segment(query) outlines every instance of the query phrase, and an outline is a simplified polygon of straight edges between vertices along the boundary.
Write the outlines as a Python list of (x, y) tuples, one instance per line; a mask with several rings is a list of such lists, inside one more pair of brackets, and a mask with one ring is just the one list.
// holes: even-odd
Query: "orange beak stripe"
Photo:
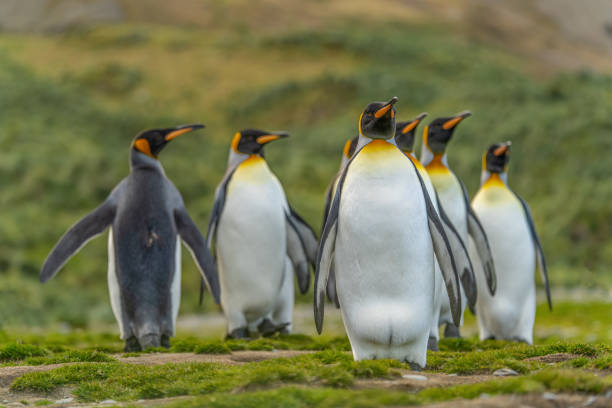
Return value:
[(165, 140), (168, 141), (172, 140), (177, 137), (181, 135), (189, 132), (193, 130), (193, 128), (185, 128), (177, 130), (176, 130), (169, 133), (165, 136)]
[(443, 127), (444, 130), (449, 130), (455, 127), (458, 123), (464, 119), (462, 116), (458, 116), (445, 122), (442, 127)]
[(495, 156), (500, 156), (506, 152), (508, 150), (508, 146), (504, 145), (503, 145), (494, 150), (494, 152), (493, 152)]
[(392, 107), (392, 105), (390, 104), (388, 104), (384, 106), (377, 111), (375, 113), (375, 118), (378, 119), (385, 115)]
[(280, 138), (280, 136), (278, 135), (265, 135), (257, 137), (256, 141), (257, 143), (262, 145), (276, 140)]
[(418, 125), (420, 121), (419, 120), (415, 120), (404, 127), (401, 132), (403, 134), (405, 134), (414, 129)]

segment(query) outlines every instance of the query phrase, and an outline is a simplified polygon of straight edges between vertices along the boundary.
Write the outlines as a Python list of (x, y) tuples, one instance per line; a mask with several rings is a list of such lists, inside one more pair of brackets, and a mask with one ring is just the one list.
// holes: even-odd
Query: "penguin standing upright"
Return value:
[(396, 97), (387, 102), (376, 102), (369, 104), (361, 115), (358, 124), (360, 136), (356, 151), (342, 172), (322, 236), (317, 257), (314, 308), (316, 328), (320, 334), (322, 328), (326, 285), (331, 263), (335, 264), (337, 295), (339, 299), (344, 323), (356, 360), (390, 358), (408, 362), (414, 368), (425, 367), (427, 344), (433, 313), (434, 279), (434, 251), (440, 262), (457, 322), (461, 308), (458, 275), (447, 236), (419, 175), (411, 161), (395, 146), (387, 141), (395, 135), (395, 109)]
[[(443, 207), (446, 215), (459, 234), (463, 242), (467, 243), (468, 233), (477, 245), (478, 252), (483, 263), (486, 282), (491, 294), (495, 294), (496, 284), (495, 269), (486, 235), (478, 219), (471, 208), (465, 187), (459, 178), (450, 170), (447, 159), (446, 147), (459, 123), (472, 114), (468, 110), (454, 116), (434, 119), (424, 130), (422, 149), (420, 160), (427, 171), (439, 197), (439, 202)], [(452, 322), (448, 300), (444, 299), (442, 305), (439, 324), (446, 324), (445, 331), (445, 337), (460, 337), (459, 328), (463, 323), (463, 309), (461, 313), (461, 321), (459, 326)], [(469, 305), (473, 310), (476, 297), (476, 293), (466, 297), (465, 291), (475, 285), (470, 275), (464, 275), (462, 281), (462, 304), (465, 309), (466, 299), (470, 301)]]
[(263, 156), (264, 145), (281, 138), (288, 137), (288, 133), (275, 133), (252, 129), (247, 129), (235, 134), (231, 144), (226, 174), (217, 189), (208, 232), (209, 248), (216, 239), (215, 248), (220, 278), (222, 308), (227, 319), (227, 338), (244, 338), (258, 332), (265, 336), (278, 332), (289, 333), (291, 329), (294, 296), (293, 271), (297, 274), (299, 288), (302, 293), (307, 292), (310, 280), (309, 263), (314, 263), (317, 247), (317, 240), (313, 231), (305, 222), (288, 204), (281, 184), (269, 168)]
[(167, 129), (156, 129), (143, 131), (133, 139), (130, 151), (130, 174), (120, 182), (101, 205), (70, 228), (55, 246), (45, 261), (41, 270), (40, 277), (42, 283), (53, 277), (64, 264), (88, 241), (110, 226), (108, 252), (108, 280), (112, 309), (119, 325), (121, 337), (125, 342), (125, 351), (134, 351), (157, 346), (169, 347), (169, 340), (174, 334), (180, 299), (181, 263), (180, 238), (188, 246), (216, 302), (219, 303), (219, 282), (214, 262), (203, 237), (185, 209), (181, 195), (165, 174), (157, 157), (161, 150), (174, 138), (204, 126), (197, 124)]
[[(462, 247), (453, 248), (453, 257), (464, 260), (462, 261), (470, 267), (460, 270), (460, 277), (466, 287), (466, 292), (471, 302), (476, 302), (476, 286), (473, 269), (468, 255), (466, 246), (444, 212), (438, 200), (435, 189), (427, 172), (421, 163), (414, 154), (414, 148), (415, 132), (420, 123), (428, 114), (424, 112), (419, 115), (411, 121), (397, 123), (395, 129), (395, 145), (406, 154), (413, 163), (422, 179), (430, 199), (442, 221), (447, 235), (454, 235)], [(442, 305), (444, 298), (448, 303), (448, 296), (442, 280), (442, 273), (438, 262), (436, 259), (435, 268), (435, 283), (434, 306), (434, 314), (431, 323), (431, 327), (427, 344), (427, 348), (434, 351), (438, 351), (438, 341), (440, 337), (438, 329), (438, 322)], [(466, 274), (470, 274), (470, 276), (463, 276)]]
[[(552, 310), (552, 305), (545, 259), (529, 208), (525, 201), (509, 188), (507, 182), (507, 168), (510, 152), (510, 142), (491, 145), (484, 154), (482, 160), (483, 165), (480, 189), (472, 201), (472, 205), (488, 236), (497, 272), (498, 288), (494, 297), (478, 286), (479, 295), (476, 307), (481, 340), (488, 339), (500, 339), (520, 341), (533, 344), (533, 327), (535, 318), (536, 298), (535, 284), (533, 276), (537, 259), (545, 286), (548, 304)], [(480, 263), (475, 249), (470, 243), (470, 250), (473, 254), (475, 268), (480, 268)], [(477, 280), (481, 278), (477, 273)]]
[[(323, 230), (331, 205), (334, 196), (336, 191), (338, 180), (344, 168), (354, 153), (358, 142), (359, 136), (354, 137), (354, 138), (347, 140), (344, 146), (342, 156), (340, 168), (330, 183), (326, 191), (326, 198), (321, 231)], [(340, 307), (336, 292), (335, 277), (334, 267), (332, 262), (327, 285), (327, 298), (335, 304), (336, 308)]]

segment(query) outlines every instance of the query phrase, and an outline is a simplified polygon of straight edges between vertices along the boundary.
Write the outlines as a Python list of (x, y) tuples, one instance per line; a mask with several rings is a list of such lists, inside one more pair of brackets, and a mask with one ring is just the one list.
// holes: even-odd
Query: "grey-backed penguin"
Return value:
[(335, 264), (337, 294), (340, 302), (343, 319), (355, 360), (390, 358), (408, 362), (413, 368), (425, 367), (427, 345), (433, 313), (434, 281), (434, 252), (440, 262), (457, 322), (461, 308), (460, 290), (456, 267), (447, 236), (423, 183), (412, 162), (394, 145), (388, 142), (395, 134), (395, 109), (396, 97), (387, 102), (375, 102), (368, 105), (359, 118), (359, 141), (355, 153), (342, 171), (321, 239), (316, 263), (314, 309), (317, 331), (321, 332), (323, 320), (325, 290), (331, 263)]
[(303, 293), (307, 292), (310, 280), (309, 263), (314, 264), (318, 242), (314, 232), (288, 204), (283, 188), (263, 157), (263, 147), (268, 143), (289, 136), (285, 133), (275, 133), (252, 129), (247, 129), (235, 134), (231, 143), (227, 171), (216, 191), (215, 202), (208, 229), (209, 247), (215, 242), (215, 253), (220, 276), (221, 302), (227, 321), (227, 337), (232, 338), (243, 338), (258, 332), (265, 336), (278, 332), (289, 333), (291, 329), (294, 295), (293, 272), (297, 274), (299, 290)]
[[(477, 217), (471, 208), (465, 187), (448, 165), (446, 148), (458, 124), (472, 114), (468, 110), (451, 117), (444, 117), (435, 119), (424, 129), (421, 155), (420, 160), (427, 171), (439, 197), (439, 202), (444, 208), (446, 215), (459, 234), (463, 242), (467, 243), (469, 234), (476, 244), (480, 258), (485, 266), (484, 270), (487, 286), (491, 294), (495, 294), (496, 284), (495, 269), (486, 235)], [(446, 324), (445, 331), (445, 337), (460, 337), (459, 328), (463, 323), (463, 309), (461, 314), (462, 318), (459, 326), (452, 322), (448, 301), (444, 299), (442, 305), (439, 324)], [(473, 311), (476, 296), (472, 287), (476, 284), (466, 274), (462, 288), (462, 300), (470, 300), (469, 304)], [(466, 298), (466, 290), (470, 290), (472, 294)], [(461, 303), (465, 309), (466, 302)]]
[[(483, 165), (480, 189), (472, 201), (472, 206), (487, 234), (497, 271), (498, 287), (494, 298), (481, 286), (482, 277), (477, 273), (479, 295), (476, 307), (481, 339), (502, 339), (520, 341), (532, 344), (536, 304), (536, 295), (534, 275), (537, 260), (545, 285), (548, 304), (552, 310), (552, 305), (545, 259), (529, 208), (525, 201), (508, 187), (507, 170), (510, 154), (510, 142), (491, 145), (483, 155), (482, 161)], [(474, 255), (474, 267), (479, 268), (480, 264), (475, 248), (470, 243), (470, 250)]]
[[(358, 142), (359, 137), (357, 136), (346, 141), (343, 149), (341, 163), (339, 170), (330, 183), (326, 191), (326, 198), (321, 231), (323, 230), (332, 201), (335, 194), (338, 180), (342, 171), (354, 153)], [(328, 299), (336, 305), (336, 309), (340, 307), (336, 292), (335, 275), (333, 263), (332, 263), (327, 285), (327, 293)]]
[[(422, 113), (411, 121), (399, 122), (396, 125), (396, 130), (394, 140), (397, 147), (405, 153), (415, 166), (424, 183), (425, 187), (434, 206), (440, 217), (445, 229), (447, 236), (454, 236), (456, 242), (461, 245), (453, 247), (453, 256), (461, 261), (464, 267), (459, 269), (461, 282), (470, 289), (466, 292), (472, 297), (476, 297), (475, 279), (473, 275), (473, 268), (468, 255), (466, 245), (459, 236), (456, 230), (446, 215), (438, 200), (434, 187), (426, 170), (414, 154), (415, 133), (419, 124), (427, 115), (427, 113)], [(444, 300), (448, 301), (448, 295), (443, 283), (443, 278), (439, 264), (436, 259), (435, 266), (435, 279), (434, 312), (428, 342), (428, 349), (438, 351), (439, 330), (438, 324), (441, 307)], [(475, 283), (471, 286), (470, 287), (470, 283)]]
[(180, 239), (184, 242), (190, 250), (203, 277), (207, 283), (217, 303), (219, 302), (219, 283), (215, 265), (204, 238), (187, 213), (180, 193), (167, 177), (157, 157), (163, 148), (173, 139), (192, 130), (204, 128), (199, 124), (166, 129), (156, 129), (143, 131), (134, 138), (130, 150), (130, 174), (118, 184), (102, 204), (70, 228), (55, 246), (43, 264), (40, 276), (42, 282), (49, 280), (86, 242), (110, 227), (108, 243), (108, 280), (112, 310), (117, 320), (126, 351), (137, 351), (148, 347), (169, 346), (169, 340), (174, 334), (180, 299), (181, 262)]

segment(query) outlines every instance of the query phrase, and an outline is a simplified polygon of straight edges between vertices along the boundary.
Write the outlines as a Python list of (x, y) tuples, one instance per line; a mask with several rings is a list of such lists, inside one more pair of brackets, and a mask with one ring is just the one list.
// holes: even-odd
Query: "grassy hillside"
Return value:
[[(102, 201), (128, 170), (127, 153), (130, 140), (139, 129), (201, 121), (208, 129), (175, 141), (160, 156), (167, 173), (181, 191), (191, 215), (202, 229), (206, 227), (215, 187), (224, 172), (228, 144), (234, 132), (245, 127), (290, 130), (292, 138), (268, 147), (267, 160), (280, 178), (294, 207), (318, 230), (326, 185), (337, 169), (343, 141), (355, 134), (358, 114), (369, 101), (399, 96), (399, 119), (407, 119), (424, 110), (433, 117), (470, 109), (475, 115), (460, 126), (449, 150), (449, 161), (473, 195), (478, 187), (481, 151), (491, 142), (513, 140), (510, 183), (531, 205), (550, 266), (553, 286), (612, 286), (608, 265), (612, 264), (611, 230), (612, 164), (608, 157), (612, 147), (612, 77), (588, 72), (559, 74), (548, 78), (532, 77), (529, 62), (479, 43), (470, 42), (443, 26), (347, 16), (309, 26), (277, 25), (273, 32), (242, 24), (182, 28), (134, 24), (85, 29), (51, 37), (3, 34), (0, 38), (0, 204), (0, 321), (6, 324), (38, 324), (60, 320), (79, 326), (112, 319), (106, 288), (106, 239), (93, 241), (44, 287), (36, 281), (40, 265), (57, 239), (74, 222)], [(183, 312), (196, 312), (198, 276), (189, 254), (185, 251)]]

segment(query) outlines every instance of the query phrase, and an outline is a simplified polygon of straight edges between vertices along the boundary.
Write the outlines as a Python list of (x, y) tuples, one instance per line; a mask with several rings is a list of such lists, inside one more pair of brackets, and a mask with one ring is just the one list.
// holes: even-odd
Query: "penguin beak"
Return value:
[(257, 137), (256, 142), (261, 145), (264, 145), (268, 143), (282, 138), (286, 138), (290, 135), (286, 132), (275, 132), (277, 133), (272, 133), (265, 135), (264, 135)]
[(427, 112), (422, 112), (424, 113), (419, 114), (415, 119), (404, 127), (401, 132), (402, 134), (406, 134), (416, 128), (422, 120), (423, 119), (427, 116)]
[(391, 113), (391, 118), (393, 118), (394, 114), (393, 110), (392, 108), (394, 104), (398, 102), (398, 98), (396, 97), (392, 97), (383, 107), (376, 111), (374, 115), (376, 119), (379, 119), (385, 115), (390, 111)]
[(460, 113), (456, 115), (451, 119), (445, 122), (442, 126), (444, 130), (448, 130), (452, 129), (464, 119), (472, 115), (470, 111), (466, 109), (466, 111)]
[(170, 130), (165, 136), (165, 141), (168, 142), (174, 139), (179, 136), (192, 131), (195, 130), (204, 128), (204, 125), (200, 124), (191, 124), (189, 125), (182, 125)]
[(499, 157), (509, 151), (511, 146), (511, 142), (509, 141), (507, 141), (493, 151), (494, 155)]

